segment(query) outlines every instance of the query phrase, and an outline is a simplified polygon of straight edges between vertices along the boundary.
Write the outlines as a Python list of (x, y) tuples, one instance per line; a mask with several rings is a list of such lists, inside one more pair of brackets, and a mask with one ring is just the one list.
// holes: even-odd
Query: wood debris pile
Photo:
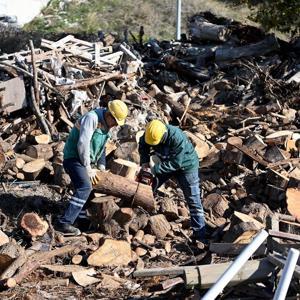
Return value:
[[(14, 291), (23, 292), (38, 284), (37, 295), (42, 287), (48, 287), (48, 293), (76, 294), (80, 297), (91, 295), (102, 297), (114, 296), (112, 290), (123, 296), (163, 297), (177, 295), (187, 298), (194, 293), (181, 288), (197, 287), (200, 292), (211, 287), (230, 264), (263, 228), (269, 231), (269, 236), (233, 280), (223, 294), (221, 299), (250, 296), (266, 299), (274, 294), (279, 267), (284, 263), (289, 248), (299, 248), (300, 145), (299, 119), (300, 99), (300, 50), (296, 43), (287, 43), (256, 28), (214, 16), (209, 13), (200, 13), (189, 20), (189, 33), (179, 42), (150, 40), (144, 44), (142, 34), (129, 46), (115, 41), (113, 35), (108, 35), (101, 41), (87, 42), (69, 35), (57, 41), (42, 40), (39, 49), (30, 44), (30, 50), (0, 56), (0, 156), (1, 180), (4, 198), (27, 185), (27, 189), (55, 189), (57, 197), (65, 199), (69, 191), (70, 180), (62, 167), (64, 143), (77, 118), (99, 105), (104, 106), (112, 99), (121, 99), (129, 105), (130, 113), (127, 124), (114, 132), (106, 150), (108, 170), (97, 185), (88, 211), (95, 230), (78, 237), (64, 237), (53, 229), (50, 216), (61, 211), (62, 201), (49, 201), (55, 208), (53, 212), (39, 203), (26, 205), (15, 218), (8, 218), (3, 210), (0, 216), (2, 232), (0, 236), (1, 282), (3, 288), (15, 287)], [(181, 192), (172, 180), (161, 188), (154, 199), (150, 187), (139, 184), (134, 180), (139, 167), (138, 141), (146, 122), (156, 117), (179, 126), (184, 130), (195, 146), (200, 162), (202, 197), (209, 237), (209, 248), (200, 243), (193, 245), (190, 238), (189, 210)], [(297, 267), (289, 293), (295, 297), (299, 291), (299, 271)], [(158, 276), (147, 280), (140, 280), (145, 276)], [(7, 296), (14, 292), (9, 290), (2, 293)]]

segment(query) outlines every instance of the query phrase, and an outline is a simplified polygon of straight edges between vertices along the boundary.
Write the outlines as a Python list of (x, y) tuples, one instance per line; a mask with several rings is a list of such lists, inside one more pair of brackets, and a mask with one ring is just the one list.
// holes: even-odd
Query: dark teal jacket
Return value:
[[(162, 142), (156, 146), (151, 146), (146, 144), (144, 134), (140, 139), (139, 145), (140, 161), (141, 164), (150, 162), (150, 155), (155, 154), (161, 159), (161, 162), (155, 165), (154, 170), (156, 175), (169, 173), (181, 170), (182, 171), (186, 172), (200, 168), (199, 167), (199, 159), (195, 150), (192, 144), (184, 132), (180, 129), (171, 125), (167, 125), (167, 133)], [(153, 151), (155, 153), (150, 153)]]

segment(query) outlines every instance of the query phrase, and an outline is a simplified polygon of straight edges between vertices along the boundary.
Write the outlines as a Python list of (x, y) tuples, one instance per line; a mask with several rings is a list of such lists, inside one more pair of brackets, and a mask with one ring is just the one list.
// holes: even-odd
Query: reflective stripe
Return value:
[(70, 200), (70, 204), (71, 204), (78, 207), (82, 208), (83, 206), (84, 205), (71, 201)]
[(70, 199), (72, 201), (76, 202), (80, 204), (85, 204), (86, 202), (86, 200), (75, 197), (72, 196)]

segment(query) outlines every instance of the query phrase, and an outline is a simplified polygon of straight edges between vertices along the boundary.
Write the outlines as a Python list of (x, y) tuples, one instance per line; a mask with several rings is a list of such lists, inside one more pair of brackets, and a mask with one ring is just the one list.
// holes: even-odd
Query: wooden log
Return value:
[(76, 256), (75, 254), (72, 258), (72, 262), (73, 264), (78, 265), (82, 262), (83, 258), (83, 256), (78, 254)]
[(158, 239), (164, 239), (171, 229), (171, 227), (164, 215), (160, 214), (159, 215), (151, 216), (150, 219), (150, 223), (151, 231), (155, 234)]
[(226, 198), (221, 195), (216, 193), (212, 193), (205, 197), (204, 198), (202, 202), (204, 209), (208, 210), (207, 211), (211, 210), (214, 216), (218, 217), (225, 217), (225, 218), (229, 216), (229, 203)]
[(286, 192), (286, 197), (287, 209), (290, 214), (296, 218), (299, 223), (300, 220), (300, 208), (299, 203), (300, 193), (300, 189), (298, 188), (288, 188)]
[(178, 214), (178, 208), (176, 204), (172, 199), (168, 198), (167, 198), (163, 200), (161, 204), (161, 210), (162, 212), (166, 217), (168, 221), (173, 221), (177, 219), (178, 219), (179, 215)]
[(16, 167), (20, 170), (22, 170), (23, 166), (24, 168), (25, 162), (22, 158), (18, 157), (16, 159), (15, 165), (16, 163)]
[[(8, 278), (3, 276), (3, 274), (1, 275), (2, 283), (3, 284), (5, 284), (13, 281), (13, 280), (18, 284), (32, 272), (38, 268), (44, 263), (50, 261), (53, 257), (58, 256), (60, 256), (73, 251), (79, 247), (80, 249), (80, 247), (84, 248), (84, 245), (80, 246), (77, 244), (72, 244), (74, 245), (69, 245), (53, 250), (40, 252), (33, 254), (27, 258), (25, 255), (21, 255), (22, 260), (23, 264), (20, 263), (20, 268), (17, 274), (13, 277)], [(5, 271), (5, 275), (11, 274), (15, 273)], [(21, 259), (16, 259), (21, 261)], [(15, 268), (14, 271), (16, 270)]]
[(155, 210), (155, 203), (151, 187), (128, 179), (121, 176), (109, 173), (104, 173), (98, 172), (100, 179), (97, 184), (93, 186), (96, 191), (110, 195), (123, 198), (131, 205), (140, 206), (147, 210), (151, 212)]
[(27, 231), (32, 237), (41, 236), (43, 236), (47, 231), (49, 227), (48, 223), (40, 218), (38, 214), (34, 213), (28, 213), (24, 214), (21, 220), (21, 227)]
[(33, 143), (38, 144), (45, 145), (50, 143), (51, 141), (51, 136), (46, 134), (40, 134), (36, 135), (31, 135), (30, 138)]
[[(162, 102), (163, 103), (168, 104), (171, 108), (174, 115), (180, 119), (182, 119), (181, 118), (185, 112), (185, 108), (179, 103), (174, 101), (170, 96), (165, 94), (154, 84), (153, 83), (150, 87), (150, 95), (153, 95), (157, 100)], [(187, 120), (190, 119), (193, 124), (197, 124), (199, 123), (198, 119), (192, 116), (187, 112), (185, 115)]]
[(223, 42), (227, 41), (230, 34), (230, 31), (226, 26), (213, 24), (208, 22), (203, 21), (201, 22), (190, 23), (189, 30), (192, 39), (194, 39), (200, 41), (212, 41)]
[(56, 86), (57, 89), (61, 92), (66, 92), (71, 90), (74, 89), (84, 88), (93, 85), (98, 84), (105, 81), (114, 80), (118, 80), (123, 79), (125, 78), (124, 74), (120, 74), (119, 72), (115, 72), (106, 75), (92, 78), (76, 80), (76, 83), (67, 85)]
[(233, 226), (228, 230), (224, 236), (223, 240), (226, 242), (241, 243), (249, 243), (254, 235), (261, 230), (261, 227), (258, 227), (255, 223), (249, 222), (242, 222)]
[(118, 211), (117, 210), (113, 216), (114, 219), (122, 226), (124, 226), (131, 221), (134, 215), (134, 212), (132, 208), (126, 207), (122, 207), (124, 208), (120, 208)]
[(35, 180), (42, 170), (45, 167), (46, 163), (44, 159), (37, 159), (30, 162), (26, 163), (23, 168), (23, 171), (26, 179), (29, 180)]
[(104, 243), (100, 246), (98, 250), (91, 254), (88, 259), (88, 264), (92, 266), (120, 266), (125, 265), (126, 267), (132, 259), (130, 244), (125, 241), (121, 241), (109, 239), (106, 239)]
[(249, 45), (238, 47), (233, 48), (233, 47), (217, 49), (215, 57), (216, 57), (216, 61), (222, 61), (238, 59), (238, 58), (252, 56), (259, 56), (264, 55), (271, 52), (279, 49), (279, 47), (280, 47), (276, 38), (274, 35), (270, 35), (263, 40), (257, 43)]
[(27, 148), (26, 153), (27, 156), (37, 159), (43, 159), (46, 161), (52, 158), (54, 154), (53, 151), (53, 149), (51, 145), (46, 145), (32, 145)]
[(138, 165), (134, 162), (129, 161), (121, 159), (115, 159), (112, 163), (111, 168), (110, 168), (112, 173), (115, 174), (125, 177), (132, 180), (135, 180), (138, 167)]
[(139, 208), (134, 208), (135, 217), (133, 219), (129, 225), (130, 230), (134, 233), (137, 233), (140, 229), (144, 229), (147, 226), (149, 219), (148, 215), (141, 209)]

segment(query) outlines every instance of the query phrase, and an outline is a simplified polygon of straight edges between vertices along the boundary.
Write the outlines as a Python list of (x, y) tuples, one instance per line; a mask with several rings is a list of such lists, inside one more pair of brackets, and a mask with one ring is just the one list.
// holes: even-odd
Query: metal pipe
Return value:
[(181, 0), (177, 0), (176, 18), (176, 40), (180, 40), (181, 38)]
[(216, 282), (201, 299), (204, 300), (214, 300), (222, 291), (230, 281), (238, 272), (248, 260), (251, 256), (265, 240), (269, 234), (264, 230), (262, 230), (244, 250), (240, 254), (224, 273), (220, 276)]
[(291, 248), (289, 251), (283, 271), (276, 291), (273, 300), (282, 300), (286, 299), (286, 295), (296, 266), (298, 259), (299, 255), (299, 251), (295, 249)]

